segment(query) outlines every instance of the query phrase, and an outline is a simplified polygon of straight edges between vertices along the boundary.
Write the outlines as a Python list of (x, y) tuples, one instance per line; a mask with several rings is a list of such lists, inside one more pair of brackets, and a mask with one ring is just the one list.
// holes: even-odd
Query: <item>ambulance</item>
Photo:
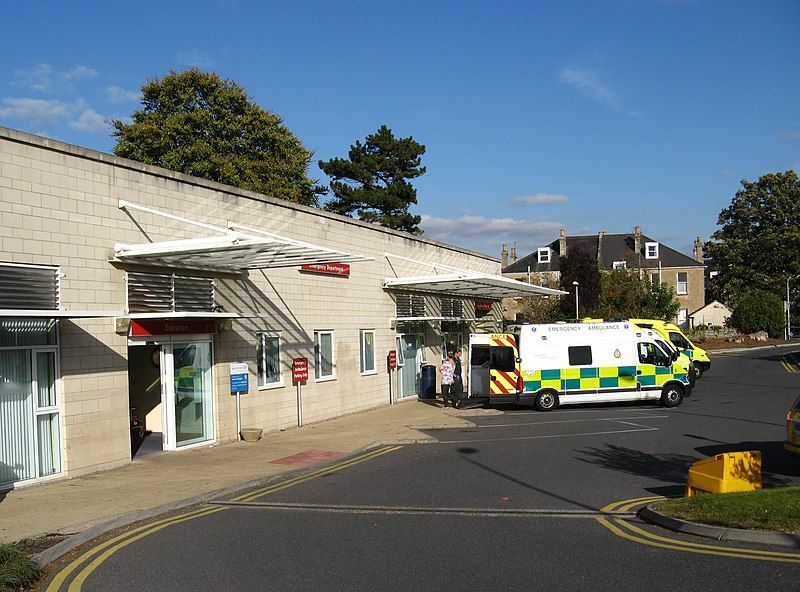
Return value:
[(538, 325), (524, 325), (512, 328), (512, 333), (470, 335), (468, 402), (529, 404), (541, 411), (549, 411), (561, 405), (646, 400), (660, 401), (665, 407), (676, 407), (692, 392), (688, 366), (682, 362), (676, 352), (664, 350), (650, 334), (628, 322), (604, 323), (562, 323)]
[(687, 356), (694, 364), (697, 378), (710, 369), (711, 362), (707, 352), (693, 343), (689, 339), (681, 330), (678, 326), (664, 321), (652, 319), (627, 319), (632, 323), (637, 326), (644, 329), (650, 328), (658, 333), (665, 339), (676, 347), (679, 351)]

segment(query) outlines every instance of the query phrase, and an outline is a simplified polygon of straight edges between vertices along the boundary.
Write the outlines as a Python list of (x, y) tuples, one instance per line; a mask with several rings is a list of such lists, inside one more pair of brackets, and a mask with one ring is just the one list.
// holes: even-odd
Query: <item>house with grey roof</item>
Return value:
[[(680, 305), (680, 312), (675, 320), (678, 324), (686, 326), (691, 312), (699, 309), (705, 305), (704, 266), (702, 252), (702, 241), (699, 236), (694, 243), (694, 257), (690, 257), (643, 234), (640, 227), (636, 226), (632, 233), (612, 234), (602, 231), (595, 235), (581, 236), (567, 236), (565, 229), (561, 230), (559, 238), (520, 259), (516, 258), (516, 251), (512, 248), (510, 262), (505, 244), (501, 255), (502, 275), (533, 284), (543, 284), (549, 278), (557, 280), (560, 275), (560, 257), (566, 256), (570, 249), (578, 249), (596, 256), (599, 270), (635, 270), (652, 281), (666, 284), (672, 288)], [(513, 319), (514, 306), (507, 307), (508, 317)]]

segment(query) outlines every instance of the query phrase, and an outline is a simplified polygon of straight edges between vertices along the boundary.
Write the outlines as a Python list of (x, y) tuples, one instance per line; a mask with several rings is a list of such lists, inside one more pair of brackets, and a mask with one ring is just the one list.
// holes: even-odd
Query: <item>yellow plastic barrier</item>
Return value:
[(686, 498), (703, 493), (722, 493), (746, 491), (750, 491), (762, 488), (761, 463), (761, 451), (726, 452), (704, 460), (695, 462), (689, 470), (686, 492)]

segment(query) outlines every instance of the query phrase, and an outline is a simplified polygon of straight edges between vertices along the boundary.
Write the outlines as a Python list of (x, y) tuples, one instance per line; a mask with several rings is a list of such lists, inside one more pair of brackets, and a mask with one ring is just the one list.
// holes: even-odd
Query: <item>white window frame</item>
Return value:
[(645, 259), (659, 259), (659, 242), (645, 242)]
[[(256, 361), (257, 373), (257, 385), (259, 389), (266, 388), (273, 388), (283, 386), (282, 357), (282, 351), (281, 336), (279, 332), (264, 331), (257, 333)], [(266, 375), (263, 374), (263, 370), (266, 364), (266, 345), (265, 340), (270, 340), (277, 339), (277, 381), (266, 382)], [(259, 350), (261, 353), (261, 359), (259, 359)]]
[[(688, 295), (688, 272), (677, 272), (676, 277), (676, 294), (681, 295)], [(684, 280), (681, 282), (681, 276), (684, 276)]]
[(622, 260), (618, 261), (613, 261), (612, 266), (613, 270), (625, 270), (627, 269), (627, 265), (626, 261)]
[(551, 263), (551, 255), (549, 246), (548, 247), (540, 248), (537, 250), (538, 263)]
[[(335, 372), (336, 368), (335, 355), (334, 330), (314, 330), (314, 347), (315, 365), (314, 372), (316, 381), (321, 381), (334, 380), (336, 376)], [(330, 374), (323, 374), (323, 360), (322, 343), (321, 336), (330, 336)]]
[[(376, 360), (375, 331), (374, 329), (359, 330), (360, 352), (360, 371), (361, 375), (368, 375), (377, 374)], [(367, 336), (371, 336), (371, 346), (368, 347)], [(371, 347), (371, 352), (368, 351)]]

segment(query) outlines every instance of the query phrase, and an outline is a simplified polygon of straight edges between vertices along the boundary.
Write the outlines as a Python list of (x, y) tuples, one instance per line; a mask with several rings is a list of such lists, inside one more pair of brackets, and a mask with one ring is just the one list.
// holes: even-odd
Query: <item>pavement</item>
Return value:
[[(17, 542), (26, 539), (58, 535), (66, 538), (35, 558), (42, 565), (46, 565), (78, 546), (111, 530), (264, 483), (286, 474), (385, 444), (415, 444), (436, 443), (424, 430), (475, 426), (470, 417), (502, 413), (491, 409), (444, 409), (439, 401), (413, 399), (375, 409), (305, 426), (265, 434), (256, 442), (235, 442), (135, 458), (131, 463), (119, 468), (79, 477), (55, 480), (0, 493), (0, 542)], [(643, 518), (672, 530), (721, 539), (754, 542), (750, 532), (684, 523), (649, 510)], [(757, 542), (800, 548), (800, 536), (775, 533), (759, 533)]]

